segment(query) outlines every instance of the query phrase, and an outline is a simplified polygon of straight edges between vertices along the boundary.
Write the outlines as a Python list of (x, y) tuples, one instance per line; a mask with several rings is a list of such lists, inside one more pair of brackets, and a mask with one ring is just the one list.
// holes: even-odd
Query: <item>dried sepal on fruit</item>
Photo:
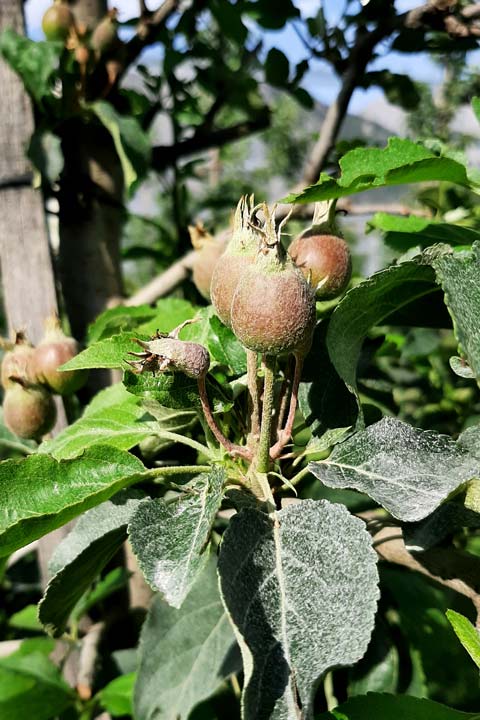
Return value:
[(58, 316), (54, 315), (45, 320), (45, 332), (43, 338), (32, 354), (31, 363), (31, 376), (36, 382), (46, 385), (52, 392), (62, 395), (67, 395), (77, 392), (86, 382), (88, 375), (88, 370), (77, 370), (59, 371), (59, 367), (77, 355), (79, 351), (79, 346), (75, 339), (67, 336), (63, 333)]
[(257, 231), (256, 222), (256, 212), (257, 208), (254, 204), (254, 196), (242, 196), (235, 211), (232, 236), (225, 251), (218, 260), (213, 271), (210, 289), (211, 301), (218, 316), (225, 325), (231, 328), (231, 310), (233, 297), (241, 276), (248, 267), (253, 263), (258, 251), (260, 237)]
[(150, 341), (135, 340), (135, 342), (143, 348), (143, 353), (129, 353), (139, 359), (132, 361), (127, 361), (137, 374), (145, 371), (154, 372), (178, 371), (192, 378), (196, 379), (207, 374), (210, 364), (209, 353), (205, 347), (198, 343), (183, 341), (178, 338), (179, 333), (186, 325), (191, 324), (194, 320), (187, 320), (168, 334), (157, 332)]
[(293, 352), (305, 355), (310, 348), (316, 316), (315, 311), (314, 294), (310, 285), (285, 251), (280, 241), (281, 229), (288, 216), (276, 229), (275, 218), (275, 207), (271, 211), (264, 202), (262, 209), (265, 219), (263, 225), (255, 230), (261, 238), (254, 262), (243, 272), (232, 299), (231, 314), (232, 328), (235, 334), (245, 347), (253, 351), (268, 355), (279, 355)]
[(31, 366), (34, 349), (28, 340), (24, 332), (18, 331), (15, 336), (15, 340), (13, 344), (9, 345), (9, 349), (4, 355), (1, 366), (1, 383), (4, 389), (7, 390), (15, 385), (15, 378), (19, 377), (25, 380), (30, 380), (32, 377), (32, 371)]
[(316, 203), (312, 224), (296, 238), (291, 244), (288, 251), (294, 262), (301, 270), (308, 281), (314, 289), (318, 299), (327, 300), (335, 297), (344, 292), (351, 278), (352, 267), (350, 251), (348, 245), (342, 237), (335, 221), (335, 207), (336, 201), (330, 201), (326, 203)]
[(5, 393), (3, 404), (3, 419), (7, 428), (16, 435), (24, 439), (33, 439), (38, 441), (53, 428), (56, 418), (56, 408), (53, 397), (46, 388), (38, 384), (32, 383), (20, 377), (12, 377), (11, 383)]

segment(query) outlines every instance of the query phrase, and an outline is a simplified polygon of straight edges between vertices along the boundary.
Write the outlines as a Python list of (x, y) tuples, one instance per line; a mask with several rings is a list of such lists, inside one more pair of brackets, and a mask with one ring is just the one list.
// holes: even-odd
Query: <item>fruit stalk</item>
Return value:
[(294, 375), (288, 415), (285, 427), (280, 431), (278, 440), (272, 447), (270, 451), (270, 457), (273, 459), (277, 459), (281, 454), (285, 446), (291, 438), (297, 405), (298, 399), (298, 392), (303, 366), (304, 359), (302, 355), (295, 354), (295, 370)]
[(266, 355), (264, 359), (264, 382), (263, 403), (260, 436), (255, 466), (257, 473), (268, 473), (270, 468), (270, 450), (273, 416), (274, 394), (275, 371), (276, 365), (276, 357), (272, 355)]
[(250, 397), (251, 413), (251, 433), (254, 443), (258, 439), (260, 432), (260, 405), (258, 381), (257, 368), (257, 353), (254, 351), (246, 349), (247, 361), (247, 377), (248, 389)]
[(232, 457), (240, 457), (251, 462), (252, 454), (248, 448), (234, 444), (225, 437), (216, 423), (211, 410), (206, 389), (205, 375), (201, 375), (197, 380), (198, 390), (204, 416), (209, 427), (217, 441), (223, 446)]

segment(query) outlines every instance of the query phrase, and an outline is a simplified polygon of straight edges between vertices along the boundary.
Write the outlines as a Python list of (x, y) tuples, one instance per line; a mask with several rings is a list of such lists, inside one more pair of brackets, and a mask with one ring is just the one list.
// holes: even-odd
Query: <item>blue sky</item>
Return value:
[[(432, 84), (439, 83), (441, 76), (438, 67), (425, 55), (414, 55), (389, 52), (388, 44), (380, 48), (381, 55), (371, 67), (373, 69), (388, 69), (394, 72), (410, 74), (414, 79)], [(333, 100), (338, 90), (339, 84), (338, 80), (325, 63), (316, 61), (304, 81), (305, 86), (315, 98), (321, 102), (328, 104)], [(305, 57), (306, 53), (304, 46), (293, 29), (289, 27), (282, 31), (264, 33), (265, 47), (277, 47), (287, 54), (292, 63), (298, 62)], [(47, 7), (51, 4), (51, 0), (26, 0), (25, 7), (27, 28), (31, 37), (38, 39), (42, 38), (41, 19)], [(358, 113), (367, 105), (382, 97), (381, 91), (374, 89), (356, 91), (350, 107), (351, 112)], [(124, 21), (136, 15), (138, 11), (138, 0), (116, 0), (110, 3), (118, 8), (120, 20)], [(344, 0), (323, 0), (324, 10), (330, 22), (335, 23), (344, 8)], [(305, 17), (315, 14), (320, 4), (320, 0), (293, 0)], [(421, 4), (421, 0), (397, 0), (396, 4), (399, 11), (405, 11)], [(159, 5), (160, 0), (149, 0), (148, 5), (153, 8)], [(158, 51), (151, 50), (149, 54), (153, 61), (158, 57)]]

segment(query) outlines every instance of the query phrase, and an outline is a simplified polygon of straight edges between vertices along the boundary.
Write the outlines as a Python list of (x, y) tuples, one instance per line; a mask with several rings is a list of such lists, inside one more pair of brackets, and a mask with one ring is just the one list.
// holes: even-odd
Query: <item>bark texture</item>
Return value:
[[(34, 128), (33, 112), (30, 101), (21, 81), (0, 57), (0, 86), (2, 90), (2, 102), (0, 106), (0, 255), (4, 309), (10, 334), (19, 329), (24, 329), (34, 345), (42, 337), (45, 318), (57, 310), (56, 290), (43, 204), (41, 192), (33, 188), (31, 168), (25, 154), (25, 148)], [(20, 33), (24, 33), (23, 0), (0, 0), (0, 30), (9, 27)], [(38, 546), (39, 562), (43, 585), (46, 585), (48, 560), (59, 541), (68, 532), (65, 527), (40, 539)], [(53, 433), (57, 433), (67, 425), (63, 404), (59, 398), (57, 404), (58, 418)]]

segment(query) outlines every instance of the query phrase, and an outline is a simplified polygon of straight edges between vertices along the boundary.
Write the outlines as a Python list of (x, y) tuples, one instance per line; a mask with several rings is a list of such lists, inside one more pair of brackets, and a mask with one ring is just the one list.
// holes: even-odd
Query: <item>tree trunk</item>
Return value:
[[(83, 339), (88, 325), (96, 316), (111, 304), (115, 304), (123, 293), (120, 259), (120, 239), (123, 220), (123, 175), (121, 165), (110, 135), (104, 128), (75, 119), (65, 126), (62, 135), (62, 146), (65, 164), (61, 179), (59, 232), (60, 236), (59, 260), (63, 294), (73, 332), (78, 339)], [(68, 0), (78, 21), (94, 26), (107, 12), (107, 0)], [(108, 382), (109, 374), (103, 374), (101, 378), (96, 376), (95, 390)]]
[[(0, 106), (0, 256), (3, 292), (3, 301), (9, 332), (24, 328), (29, 339), (35, 344), (41, 339), (45, 319), (57, 310), (56, 290), (41, 192), (33, 188), (31, 167), (25, 155), (25, 148), (34, 129), (33, 113), (30, 101), (21, 81), (0, 58), (0, 86), (2, 90), (2, 102)], [(0, 5), (0, 29), (10, 27), (19, 33), (24, 33), (23, 0), (1, 0)], [(62, 528), (40, 540), (38, 554), (43, 585), (47, 583), (47, 563), (55, 547), (68, 530)], [(67, 425), (63, 404), (58, 397), (57, 407), (58, 417), (53, 433), (57, 433)]]

